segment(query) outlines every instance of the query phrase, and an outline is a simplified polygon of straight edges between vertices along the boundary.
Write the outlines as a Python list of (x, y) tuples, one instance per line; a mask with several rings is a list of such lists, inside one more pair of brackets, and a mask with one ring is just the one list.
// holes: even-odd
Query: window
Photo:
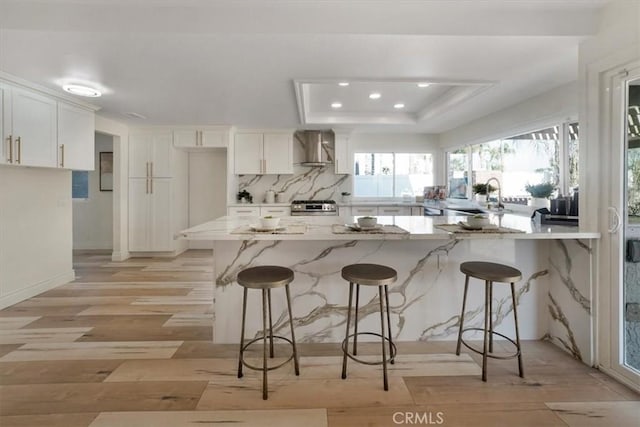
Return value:
[(561, 194), (567, 194), (578, 185), (578, 123), (567, 123), (511, 137), (474, 145), (447, 153), (447, 172), (449, 188), (449, 197), (470, 197), (472, 192), (467, 178), (471, 177), (471, 186), (478, 183), (485, 183), (491, 176), (496, 178), (501, 182), (503, 198), (508, 202), (525, 202), (529, 195), (525, 189), (525, 185), (547, 182), (553, 183)]
[(422, 195), (425, 186), (433, 186), (433, 163), (431, 154), (423, 153), (354, 153), (354, 197), (400, 197), (404, 195)]
[(89, 193), (89, 171), (72, 171), (72, 199), (88, 199)]

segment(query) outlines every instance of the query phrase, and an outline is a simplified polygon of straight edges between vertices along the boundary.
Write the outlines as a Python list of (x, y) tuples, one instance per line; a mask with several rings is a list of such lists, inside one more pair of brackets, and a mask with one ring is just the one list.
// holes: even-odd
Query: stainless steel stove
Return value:
[(294, 200), (291, 205), (291, 216), (315, 216), (319, 215), (324, 216), (337, 216), (338, 214), (337, 203), (333, 200)]

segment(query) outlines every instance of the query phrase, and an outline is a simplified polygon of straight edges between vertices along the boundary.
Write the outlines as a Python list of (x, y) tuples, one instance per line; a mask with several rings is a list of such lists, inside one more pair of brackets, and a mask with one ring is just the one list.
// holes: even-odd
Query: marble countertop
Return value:
[(264, 233), (234, 234), (234, 230), (259, 223), (259, 217), (237, 216), (227, 216), (192, 227), (178, 233), (178, 238), (184, 238), (188, 240), (206, 240), (210, 241), (227, 240), (369, 240), (385, 240), (468, 239), (596, 239), (600, 237), (600, 233), (580, 231), (578, 227), (551, 225), (534, 225), (528, 216), (505, 214), (500, 216), (490, 215), (491, 224), (524, 231), (520, 233), (451, 233), (435, 227), (439, 224), (453, 224), (465, 220), (465, 216), (442, 216), (438, 217), (420, 216), (378, 216), (378, 222), (382, 224), (394, 224), (409, 232), (405, 234), (377, 234), (361, 232), (350, 234), (334, 234), (331, 226), (335, 224), (349, 224), (354, 222), (354, 217), (325, 216), (283, 217), (280, 222), (282, 226), (306, 224), (306, 231), (302, 234), (280, 234)]

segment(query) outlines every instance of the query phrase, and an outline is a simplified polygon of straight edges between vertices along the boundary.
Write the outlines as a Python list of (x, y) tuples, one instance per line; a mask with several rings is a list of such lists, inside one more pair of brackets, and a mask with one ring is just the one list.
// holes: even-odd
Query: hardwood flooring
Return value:
[[(120, 263), (111, 262), (108, 254), (89, 252), (75, 255), (77, 280), (0, 311), (0, 426), (62, 426), (67, 427), (144, 426), (163, 427), (207, 425), (234, 426), (333, 427), (415, 425), (482, 426), (638, 426), (640, 418), (640, 396), (607, 376), (576, 361), (547, 341), (524, 342), (525, 378), (518, 378), (516, 361), (489, 360), (488, 383), (480, 381), (480, 356), (466, 353), (455, 357), (455, 342), (399, 342), (397, 363), (389, 368), (389, 392), (383, 391), (380, 367), (349, 363), (347, 380), (340, 379), (341, 361), (339, 344), (299, 344), (301, 375), (296, 377), (290, 364), (269, 373), (269, 400), (262, 401), (260, 373), (246, 369), (243, 379), (236, 378), (238, 346), (211, 343), (213, 313), (210, 251), (190, 251), (178, 257), (133, 259)], [(377, 355), (379, 344), (360, 343), (359, 355)], [(276, 345), (276, 359), (286, 356), (287, 347)], [(259, 360), (259, 353), (247, 355)]]

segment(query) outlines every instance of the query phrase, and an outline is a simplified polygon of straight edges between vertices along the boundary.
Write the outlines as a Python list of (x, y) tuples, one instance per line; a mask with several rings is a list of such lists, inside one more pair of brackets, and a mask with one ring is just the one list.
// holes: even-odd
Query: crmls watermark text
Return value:
[(444, 423), (444, 414), (441, 412), (395, 412), (392, 417), (394, 424), (421, 425), (439, 425)]

